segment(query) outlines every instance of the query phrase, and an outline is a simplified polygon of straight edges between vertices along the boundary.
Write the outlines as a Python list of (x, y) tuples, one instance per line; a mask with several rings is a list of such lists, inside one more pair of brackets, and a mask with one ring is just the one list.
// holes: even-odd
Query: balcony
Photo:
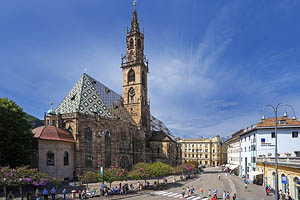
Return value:
[[(300, 158), (298, 157), (280, 157), (276, 160), (278, 160), (278, 165), (281, 166), (297, 167), (298, 169), (300, 166)], [(257, 163), (258, 163), (275, 164), (275, 159), (274, 157), (270, 158), (270, 157), (268, 158), (257, 158)]]

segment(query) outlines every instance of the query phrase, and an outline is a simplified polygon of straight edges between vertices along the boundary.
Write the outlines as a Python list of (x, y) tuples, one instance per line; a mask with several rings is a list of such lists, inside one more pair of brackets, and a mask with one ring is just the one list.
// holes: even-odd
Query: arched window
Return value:
[(110, 167), (111, 165), (111, 143), (110, 134), (106, 134), (105, 137), (105, 167)]
[(131, 87), (129, 90), (128, 95), (128, 102), (130, 103), (134, 103), (134, 100), (135, 92), (134, 88)]
[(122, 156), (124, 157), (121, 157), (120, 162), (120, 167), (124, 169), (129, 170), (129, 161), (127, 157), (126, 156)]
[(128, 82), (135, 81), (135, 73), (133, 69), (130, 69), (128, 73)]
[(134, 47), (134, 42), (132, 37), (130, 40), (129, 47), (130, 49)]
[(69, 156), (67, 151), (65, 151), (64, 154), (64, 166), (68, 166), (69, 164)]
[(139, 38), (137, 41), (137, 47), (138, 49), (141, 48), (141, 40)]
[(85, 131), (85, 166), (88, 167), (92, 167), (92, 139), (92, 132), (90, 128), (86, 128)]
[(142, 72), (142, 84), (145, 88), (146, 86), (146, 79), (145, 81), (146, 77), (145, 72)]
[(47, 153), (47, 163), (46, 161), (47, 165), (48, 166), (54, 166), (55, 164), (54, 154), (50, 149)]

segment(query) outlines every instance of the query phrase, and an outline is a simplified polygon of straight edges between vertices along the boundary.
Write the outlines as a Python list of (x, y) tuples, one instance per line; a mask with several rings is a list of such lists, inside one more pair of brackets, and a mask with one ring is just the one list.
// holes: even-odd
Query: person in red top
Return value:
[(83, 198), (82, 197), (82, 193), (81, 190), (78, 190), (79, 199)]

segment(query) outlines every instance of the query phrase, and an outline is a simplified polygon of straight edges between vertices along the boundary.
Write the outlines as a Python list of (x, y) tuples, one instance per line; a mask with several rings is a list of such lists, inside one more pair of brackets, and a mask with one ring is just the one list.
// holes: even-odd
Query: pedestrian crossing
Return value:
[[(168, 197), (178, 198), (182, 198), (182, 194), (173, 192), (158, 191), (156, 192), (152, 192), (153, 195), (156, 195)], [(208, 200), (208, 198), (207, 197), (193, 196), (189, 196), (185, 195), (184, 199), (191, 200)]]

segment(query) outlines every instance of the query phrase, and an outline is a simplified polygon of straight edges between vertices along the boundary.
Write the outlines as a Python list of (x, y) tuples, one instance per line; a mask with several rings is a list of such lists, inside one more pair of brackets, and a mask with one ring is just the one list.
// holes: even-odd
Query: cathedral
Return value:
[(108, 87), (93, 78), (90, 74), (84, 73), (65, 97), (56, 109), (51, 108), (44, 117), (45, 125), (32, 130), (39, 144), (38, 165), (39, 170), (47, 173), (53, 176), (60, 176), (65, 179), (72, 179), (86, 171), (95, 171), (102, 167), (106, 168), (112, 166), (124, 168), (130, 170), (136, 163), (143, 162), (151, 163), (158, 161), (174, 166), (181, 164), (181, 147), (169, 130), (160, 120), (150, 114), (150, 104), (148, 97), (148, 61), (144, 53), (144, 31), (140, 32), (136, 9), (134, 8), (131, 22), (130, 29), (127, 28), (126, 39), (126, 53), (121, 59), (121, 66), (123, 77), (123, 96), (118, 94)]

